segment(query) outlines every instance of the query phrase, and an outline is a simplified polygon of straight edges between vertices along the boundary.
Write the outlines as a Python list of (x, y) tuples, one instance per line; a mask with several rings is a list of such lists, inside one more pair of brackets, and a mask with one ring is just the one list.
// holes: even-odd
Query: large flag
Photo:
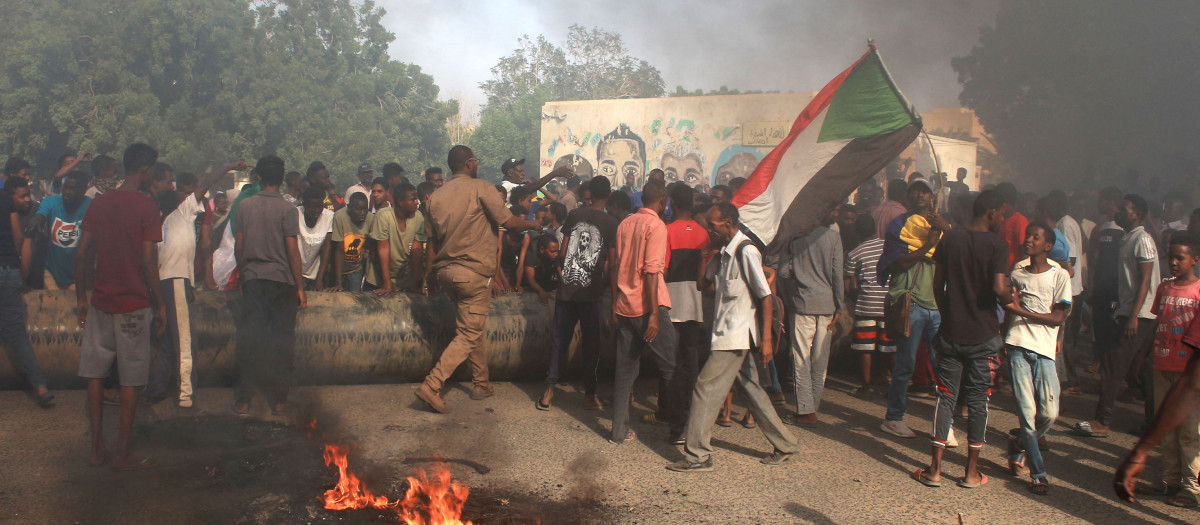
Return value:
[(738, 206), (742, 223), (774, 252), (795, 236), (807, 234), (862, 183), (881, 170), (912, 142), (921, 130), (920, 118), (894, 84), (873, 44), (865, 55), (826, 85), (796, 119), (788, 136), (762, 160), (731, 201)]

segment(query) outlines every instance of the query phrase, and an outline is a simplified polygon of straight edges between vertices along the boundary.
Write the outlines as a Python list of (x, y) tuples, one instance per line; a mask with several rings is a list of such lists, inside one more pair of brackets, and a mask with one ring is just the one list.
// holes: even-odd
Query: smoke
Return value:
[[(442, 88), (455, 91), (469, 76), (475, 83), (490, 78), (490, 67), (515, 48), (518, 36), (544, 34), (555, 43), (562, 43), (571, 24), (594, 26), (620, 33), (631, 55), (646, 60), (661, 71), (669, 92), (679, 85), (689, 89), (716, 89), (722, 86), (744, 90), (815, 91), (865, 52), (867, 39), (873, 37), (899, 86), (920, 110), (958, 105), (959, 86), (949, 59), (967, 54), (979, 38), (979, 27), (995, 23), (997, 0), (917, 0), (902, 2), (832, 2), (816, 0), (776, 0), (759, 2), (701, 3), (678, 0), (651, 2), (624, 0), (580, 3), (558, 2), (506, 2), (502, 9), (453, 1), (413, 5), (386, 1), (379, 3), (389, 12), (383, 23), (399, 36), (390, 54), (398, 59), (415, 62), (431, 73)], [(442, 38), (405, 37), (398, 26), (422, 26), (422, 33), (437, 35), (443, 24), (458, 19), (451, 12), (475, 13), (467, 19), (488, 21), (469, 39), (457, 39), (452, 47)], [(425, 58), (446, 55), (445, 66)]]

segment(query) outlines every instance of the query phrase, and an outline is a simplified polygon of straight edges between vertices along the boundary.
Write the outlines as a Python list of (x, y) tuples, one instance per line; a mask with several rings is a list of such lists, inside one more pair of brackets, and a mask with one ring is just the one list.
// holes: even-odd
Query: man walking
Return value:
[(555, 306), (552, 354), (545, 381), (546, 389), (536, 407), (543, 410), (549, 409), (554, 393), (553, 386), (559, 382), (576, 325), (580, 327), (583, 359), (585, 396), (582, 408), (588, 410), (599, 410), (603, 407), (596, 393), (598, 356), (598, 346), (603, 337), (602, 332), (603, 315), (600, 308), (604, 287), (615, 268), (615, 259), (611, 251), (615, 245), (618, 222), (605, 211), (605, 204), (611, 193), (611, 183), (607, 177), (595, 177), (585, 184), (594, 198), (589, 206), (570, 211), (562, 228), (563, 238), (560, 251), (562, 273)]
[(469, 360), (474, 384), (472, 399), (485, 399), (494, 393), (488, 374), (487, 352), (483, 344), (487, 314), (491, 299), (490, 282), (497, 269), (498, 227), (519, 231), (539, 228), (540, 224), (514, 216), (505, 208), (503, 200), (491, 183), (476, 178), (479, 162), (468, 146), (456, 145), (448, 152), (448, 164), (453, 174), (450, 180), (430, 198), (429, 209), (433, 258), (432, 271), (436, 272), (438, 282), (457, 306), (456, 336), (445, 349), (438, 362), (415, 392), (416, 396), (436, 412), (443, 413), (448, 409), (439, 391), (454, 370), (465, 360)]
[[(797, 416), (792, 420), (796, 425), (815, 426), (818, 422), (817, 414), (824, 386), (831, 345), (831, 333), (836, 325), (842, 306), (844, 293), (841, 272), (843, 261), (842, 241), (839, 233), (823, 224), (813, 229), (808, 235), (797, 237), (790, 242), (791, 260), (786, 263), (784, 276), (792, 280), (790, 299), (793, 313), (792, 350), (795, 389), (797, 402)], [(825, 223), (830, 223), (834, 215), (830, 214)]]
[(285, 172), (283, 160), (272, 154), (259, 159), (255, 169), (261, 180), (261, 191), (245, 200), (237, 209), (233, 225), (237, 266), (241, 282), (243, 321), (238, 330), (236, 352), (240, 378), (235, 394), (234, 412), (239, 415), (248, 414), (254, 389), (260, 390), (266, 398), (274, 415), (283, 415), (288, 409), (288, 396), (294, 368), (293, 357), (297, 311), (306, 307), (299, 242), (299, 209), (282, 199), (279, 191)]
[(668, 245), (668, 230), (660, 217), (666, 207), (667, 193), (665, 185), (660, 181), (650, 181), (643, 190), (644, 207), (621, 222), (617, 232), (616, 245), (617, 268), (612, 283), (613, 305), (613, 323), (618, 327), (616, 351), (616, 370), (614, 388), (614, 410), (611, 441), (620, 445), (636, 436), (628, 426), (630, 399), (634, 382), (638, 376), (643, 345), (650, 348), (660, 372), (660, 381), (666, 384), (665, 396), (658, 399), (658, 410), (670, 427), (670, 439), (675, 443), (683, 434), (686, 415), (680, 411), (680, 390), (675, 383), (681, 378), (675, 374), (677, 345), (675, 332), (670, 316), (671, 301), (664, 278)]
[[(774, 450), (760, 461), (764, 464), (777, 465), (787, 460), (800, 448), (795, 437), (786, 429), (759, 383), (757, 365), (753, 360), (761, 357), (763, 366), (772, 359), (774, 350), (770, 326), (760, 327), (755, 314), (761, 311), (762, 319), (771, 319), (773, 306), (770, 289), (762, 267), (760, 252), (738, 228), (738, 209), (731, 204), (725, 202), (714, 205), (707, 215), (708, 230), (719, 252), (708, 265), (700, 282), (707, 289), (715, 283), (717, 309), (713, 324), (711, 355), (701, 371), (694, 391), (688, 418), (683, 461), (667, 466), (670, 470), (684, 472), (709, 471), (713, 469), (711, 438), (712, 423), (735, 379), (743, 388), (749, 400), (749, 408)], [(759, 355), (751, 354), (751, 344), (758, 344)]]
[[(150, 146), (138, 143), (130, 146), (124, 152), (125, 179), (121, 186), (94, 199), (85, 217), (76, 262), (76, 315), (84, 333), (78, 375), (88, 379), (88, 398), (92, 443), (91, 466), (101, 466), (110, 459), (103, 437), (103, 384), (115, 364), (120, 377), (120, 419), (116, 454), (111, 467), (115, 470), (134, 470), (154, 467), (152, 459), (132, 456), (129, 449), (139, 389), (147, 384), (151, 359), (151, 328), (158, 335), (162, 335), (165, 310), (160, 294), (156, 244), (162, 240), (160, 215), (153, 201), (139, 191), (151, 178), (159, 154)], [(93, 292), (89, 303), (88, 290)]]
[(1092, 437), (1108, 437), (1113, 408), (1128, 371), (1141, 351), (1151, 344), (1156, 327), (1152, 294), (1160, 282), (1160, 268), (1156, 244), (1152, 236), (1146, 232), (1143, 223), (1148, 211), (1148, 204), (1141, 196), (1131, 194), (1126, 195), (1116, 211), (1115, 223), (1127, 232), (1121, 242), (1119, 254), (1118, 294), (1119, 304), (1116, 313), (1120, 341), (1117, 347), (1102, 357), (1100, 391), (1094, 420), (1078, 422), (1073, 429), (1080, 435)]
[(1008, 247), (1002, 238), (993, 232), (1003, 224), (1003, 198), (994, 191), (984, 191), (977, 197), (973, 209), (973, 220), (968, 227), (948, 230), (938, 245), (933, 290), (944, 320), (932, 346), (936, 351), (936, 373), (938, 397), (932, 434), (932, 458), (929, 467), (916, 470), (912, 476), (926, 486), (940, 487), (942, 460), (949, 436), (960, 387), (965, 396), (968, 409), (968, 461), (965, 475), (957, 485), (966, 488), (976, 488), (989, 480), (978, 471), (978, 462), (987, 426), (987, 405), (994, 374), (999, 365), (999, 352), (1003, 346), (996, 306), (1009, 304), (1013, 301), (1006, 274)]
[[(934, 295), (933, 282), (935, 267), (932, 257), (943, 232), (949, 225), (933, 211), (933, 187), (922, 177), (914, 177), (907, 191), (910, 212), (897, 216), (887, 227), (884, 248), (877, 269), (877, 277), (881, 285), (888, 283), (890, 287), (885, 305), (894, 305), (899, 301), (909, 300), (908, 321), (908, 336), (898, 340), (897, 355), (888, 396), (887, 411), (881, 430), (889, 434), (904, 438), (911, 438), (916, 436), (903, 421), (907, 406), (908, 384), (914, 372), (917, 351), (921, 342), (930, 343), (939, 328), (941, 319)], [(891, 325), (888, 329), (903, 333), (903, 328)]]

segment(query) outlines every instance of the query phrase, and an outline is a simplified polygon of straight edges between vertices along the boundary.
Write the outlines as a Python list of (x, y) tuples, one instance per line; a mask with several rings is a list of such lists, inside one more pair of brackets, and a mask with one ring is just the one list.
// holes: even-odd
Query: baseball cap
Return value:
[(358, 168), (358, 173), (370, 172), (374, 171), (370, 163), (364, 162)]
[(936, 190), (930, 181), (925, 178), (924, 175), (918, 174), (909, 182), (909, 186), (910, 190), (915, 185), (923, 185), (930, 193), (934, 193)]
[(523, 159), (509, 159), (505, 161), (502, 165), (501, 170), (502, 173), (506, 173), (508, 170), (513, 168), (519, 165), (523, 165), (526, 159), (522, 158)]

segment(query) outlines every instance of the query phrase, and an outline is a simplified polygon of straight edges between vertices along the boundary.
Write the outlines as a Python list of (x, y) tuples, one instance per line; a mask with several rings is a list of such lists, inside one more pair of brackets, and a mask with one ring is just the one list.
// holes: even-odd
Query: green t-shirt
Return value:
[(937, 310), (937, 305), (933, 290), (933, 284), (935, 269), (935, 264), (930, 260), (923, 258), (907, 270), (897, 273), (893, 273), (890, 279), (889, 300), (903, 296), (911, 287), (913, 291), (912, 299), (915, 304), (930, 310)]
[[(402, 233), (399, 229), (395, 212), (395, 208), (390, 207), (382, 210), (375, 214), (375, 220), (370, 232), (370, 238), (378, 242), (389, 241), (389, 272), (392, 278), (393, 287), (403, 287), (409, 278), (409, 253), (413, 242), (418, 241), (423, 243), (427, 241), (423, 214), (419, 212), (406, 221), (406, 228)], [(368, 281), (377, 286), (383, 284), (380, 277), (377, 281)]]
[(368, 213), (366, 218), (361, 225), (355, 225), (349, 215), (349, 207), (344, 207), (335, 213), (333, 221), (332, 241), (336, 243), (342, 243), (344, 256), (343, 263), (343, 274), (350, 274), (362, 270), (369, 256), (366, 248), (367, 238), (373, 226), (375, 215)]

